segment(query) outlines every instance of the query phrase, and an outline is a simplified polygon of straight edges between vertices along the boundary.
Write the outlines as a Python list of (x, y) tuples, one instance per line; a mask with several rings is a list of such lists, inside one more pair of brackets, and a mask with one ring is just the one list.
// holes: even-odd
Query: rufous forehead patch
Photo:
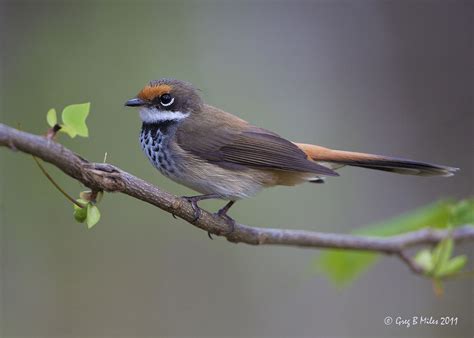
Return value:
[(146, 100), (151, 101), (155, 98), (160, 96), (166, 93), (169, 93), (172, 89), (171, 85), (162, 84), (157, 86), (152, 86), (148, 85), (143, 88), (138, 94), (137, 97), (143, 100)]

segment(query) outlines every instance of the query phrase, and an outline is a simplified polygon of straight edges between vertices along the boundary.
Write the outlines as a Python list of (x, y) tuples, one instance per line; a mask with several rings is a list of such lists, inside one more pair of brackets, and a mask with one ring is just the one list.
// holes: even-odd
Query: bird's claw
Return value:
[(198, 206), (197, 201), (194, 197), (190, 197), (185, 196), (181, 197), (186, 200), (190, 203), (193, 209), (194, 213), (194, 218), (192, 221), (192, 223), (196, 222), (201, 216), (202, 212), (201, 208)]
[[(200, 219), (202, 213), (202, 209), (197, 205), (197, 202), (202, 200), (209, 199), (220, 198), (220, 196), (216, 194), (205, 194), (207, 195), (189, 196), (181, 196), (189, 203), (190, 203), (194, 211), (194, 218), (190, 223), (194, 223)], [(233, 219), (226, 214), (229, 209), (236, 201), (230, 201), (214, 215), (225, 219), (229, 226), (230, 230), (222, 235), (226, 236), (230, 234), (234, 231), (236, 223)], [(211, 233), (207, 232), (210, 239), (213, 239)]]

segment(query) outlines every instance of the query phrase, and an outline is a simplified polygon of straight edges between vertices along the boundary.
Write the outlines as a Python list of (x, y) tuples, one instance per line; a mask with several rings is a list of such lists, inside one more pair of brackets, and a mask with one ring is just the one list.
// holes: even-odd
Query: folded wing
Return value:
[[(185, 120), (176, 133), (176, 141), (181, 148), (205, 160), (227, 168), (241, 166), (264, 169), (313, 173), (317, 175), (330, 176), (339, 176), (336, 172), (309, 159), (305, 153), (293, 143), (269, 131), (251, 125), (231, 115), (222, 112), (221, 118), (211, 121), (205, 120), (189, 122)], [(196, 128), (197, 123), (206, 123), (207, 125)], [(204, 129), (207, 133), (202, 132)]]

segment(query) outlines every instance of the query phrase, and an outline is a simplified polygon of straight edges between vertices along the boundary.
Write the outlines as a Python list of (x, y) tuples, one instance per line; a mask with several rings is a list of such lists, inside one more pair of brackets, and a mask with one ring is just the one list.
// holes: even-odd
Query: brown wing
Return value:
[(269, 131), (251, 125), (241, 119), (212, 107), (206, 106), (213, 114), (203, 112), (187, 118), (177, 130), (176, 137), (179, 146), (185, 150), (201, 158), (214, 163), (223, 167), (247, 166), (257, 168), (289, 171), (308, 172), (328, 176), (337, 176), (338, 174), (332, 170), (308, 159), (306, 154), (294, 144)]

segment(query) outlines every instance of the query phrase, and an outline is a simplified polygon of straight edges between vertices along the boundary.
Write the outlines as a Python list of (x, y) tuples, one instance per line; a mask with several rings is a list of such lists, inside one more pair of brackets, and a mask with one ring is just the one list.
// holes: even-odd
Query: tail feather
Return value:
[(408, 175), (425, 176), (452, 176), (459, 169), (451, 167), (421, 162), (400, 158), (354, 152), (336, 150), (314, 145), (296, 143), (296, 145), (306, 153), (310, 159), (319, 162), (325, 162), (338, 167), (346, 165), (385, 171)]

